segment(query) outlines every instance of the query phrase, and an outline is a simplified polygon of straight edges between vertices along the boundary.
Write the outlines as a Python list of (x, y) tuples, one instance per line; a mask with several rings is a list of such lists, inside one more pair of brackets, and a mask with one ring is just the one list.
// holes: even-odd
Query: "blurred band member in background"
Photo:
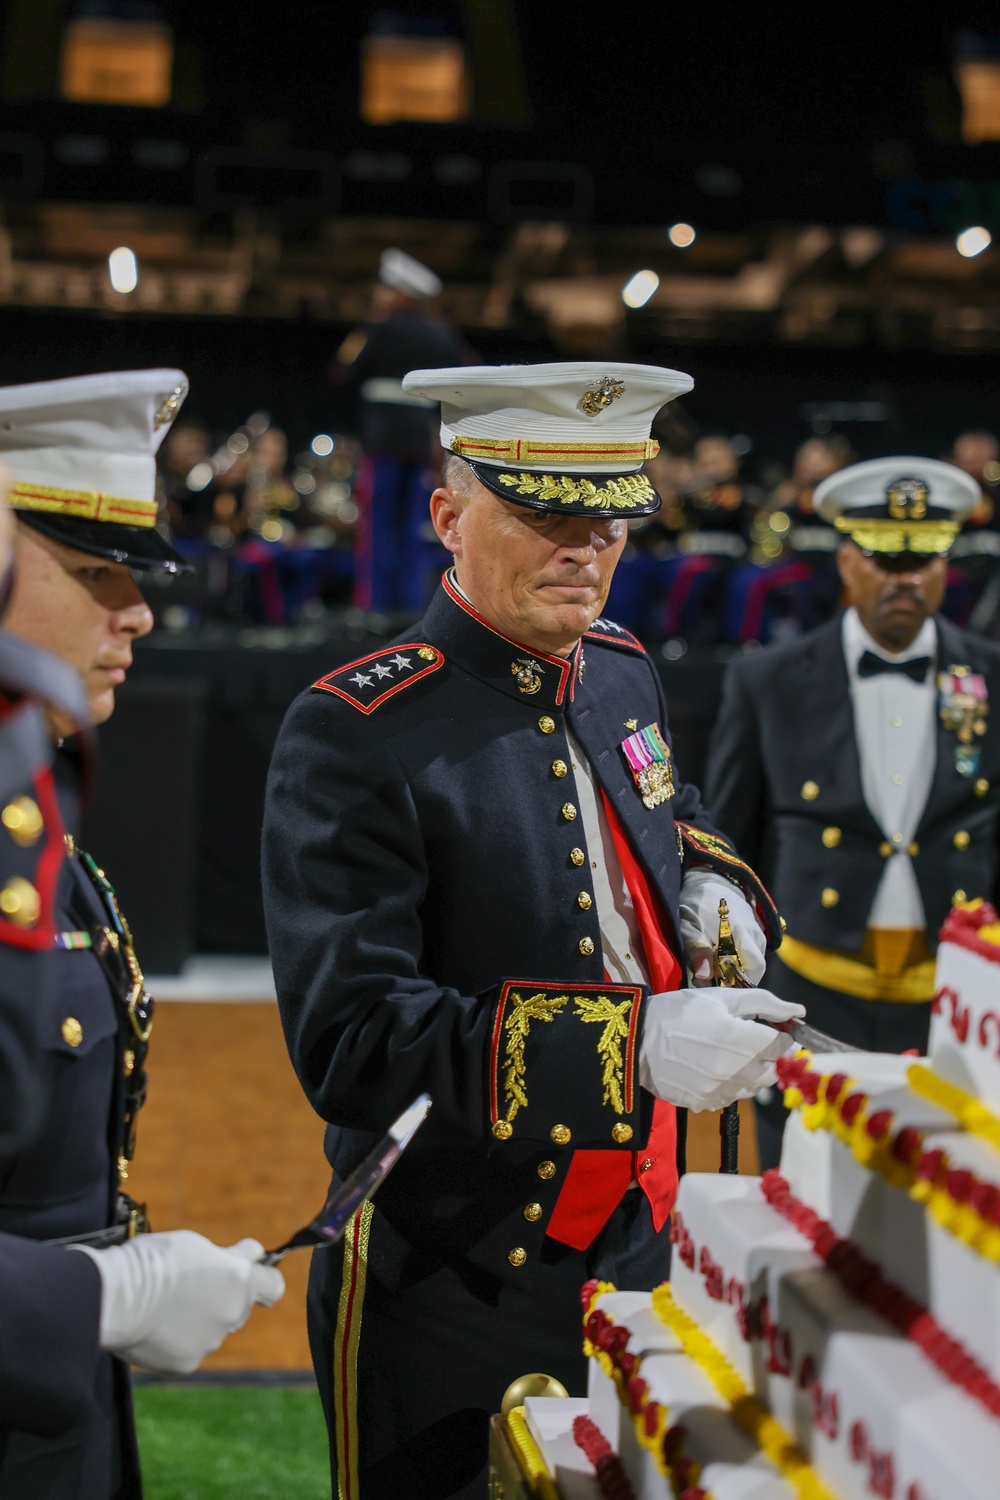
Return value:
[(402, 376), (415, 367), (434, 368), (468, 362), (472, 355), (460, 337), (427, 311), (443, 287), (438, 275), (399, 249), (389, 249), (382, 254), (369, 327), (349, 336), (340, 350), (332, 375), (351, 397), (349, 419), (366, 455), (356, 492), (360, 515), (356, 535), (355, 603), (359, 608), (383, 611), (420, 609), (425, 605), (445, 559), (428, 520), (428, 502), (440, 461), (434, 426), (434, 404), (403, 389)]

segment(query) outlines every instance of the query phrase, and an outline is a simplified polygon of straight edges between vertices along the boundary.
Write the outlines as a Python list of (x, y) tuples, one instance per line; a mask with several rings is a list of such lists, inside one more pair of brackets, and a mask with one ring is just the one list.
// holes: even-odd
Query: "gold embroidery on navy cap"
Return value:
[(580, 402), (581, 409), (589, 415), (597, 415), (625, 393), (625, 386), (622, 381), (606, 375), (594, 386), (586, 390)]
[(893, 481), (887, 488), (886, 493), (889, 515), (893, 520), (900, 521), (906, 520), (919, 521), (926, 517), (929, 487), (922, 478), (915, 476), (903, 476)]

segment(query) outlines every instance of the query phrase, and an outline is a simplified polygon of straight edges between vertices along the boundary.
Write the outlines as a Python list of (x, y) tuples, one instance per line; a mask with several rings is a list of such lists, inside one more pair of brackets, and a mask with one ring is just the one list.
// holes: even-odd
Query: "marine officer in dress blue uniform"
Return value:
[(354, 399), (353, 424), (365, 454), (355, 491), (360, 513), (356, 530), (354, 603), (365, 610), (419, 610), (425, 606), (440, 571), (441, 550), (429, 522), (428, 503), (437, 462), (433, 402), (403, 387), (403, 376), (416, 366), (454, 365), (471, 356), (462, 338), (428, 311), (443, 289), (439, 277), (428, 267), (397, 248), (383, 251), (373, 296), (372, 319), (368, 329), (348, 336), (334, 368), (334, 377)]
[(692, 383), (679, 372), (644, 366), (581, 363), (411, 372), (404, 389), (442, 406), (443, 482), (430, 499), (433, 526), (455, 562), (420, 623), (388, 647), (327, 675), (292, 706), (273, 756), (265, 815), (264, 890), (271, 954), (288, 1046), (310, 1102), (329, 1123), (325, 1148), (336, 1178), (346, 1177), (397, 1110), (426, 1088), (435, 1106), (411, 1153), (349, 1229), (344, 1252), (314, 1255), (309, 1296), (310, 1339), (330, 1434), (334, 1489), (342, 1500), (483, 1495), (488, 1421), (514, 1377), (540, 1369), (583, 1391), (579, 1288), (593, 1274), (648, 1288), (668, 1274), (668, 1221), (683, 1163), (684, 1108), (713, 1109), (764, 1086), (790, 1042), (769, 1024), (802, 1013), (760, 990), (721, 990), (711, 984), (720, 897), (727, 899), (746, 968), (757, 980), (780, 923), (765, 890), (713, 825), (674, 763), (660, 681), (640, 642), (600, 613), (632, 518), (654, 513), (660, 502), (643, 472), (655, 412)]
[[(996, 898), (1000, 809), (1000, 718), (991, 703), (1000, 688), (1000, 650), (942, 618), (950, 545), (980, 497), (975, 481), (951, 464), (905, 455), (857, 463), (825, 479), (815, 491), (816, 510), (842, 537), (837, 557), (848, 606), (837, 619), (796, 641), (736, 660), (729, 668), (710, 752), (705, 794), (715, 820), (766, 879), (788, 925), (785, 941), (768, 966), (768, 982), (775, 992), (804, 1005), (814, 1026), (866, 1050), (926, 1050), (937, 934), (955, 896)], [(785, 1116), (779, 1098), (757, 1111), (763, 1165), (776, 1165)]]
[[(142, 1495), (132, 1423), (127, 1361), (170, 1372), (190, 1370), (249, 1314), (254, 1301), (277, 1301), (284, 1283), (255, 1262), (262, 1248), (253, 1241), (226, 1251), (187, 1231), (129, 1237), (144, 1228), (142, 1209), (123, 1194), (145, 1087), (145, 1060), (153, 1014), (126, 923), (105, 875), (75, 843), (80, 771), (73, 736), (81, 721), (104, 722), (130, 663), (132, 642), (150, 629), (151, 617), (132, 574), (151, 567), (175, 571), (182, 561), (156, 529), (154, 452), (187, 387), (178, 371), (140, 371), (0, 389), (0, 452), (14, 475), (7, 499), (17, 518), (17, 562), (6, 624), (22, 654), (42, 646), (81, 675), (84, 715), (49, 693), (29, 789), (9, 795), (0, 814), (0, 984), (19, 954), (23, 981), (3, 1007), (31, 1011), (35, 1026), (15, 1065), (35, 1108), (19, 1129), (4, 1133), (0, 1161), (0, 1277), (17, 1285), (17, 1311), (4, 1299), (0, 1361), (0, 1495), (108, 1500)], [(35, 983), (22, 971), (29, 955)]]

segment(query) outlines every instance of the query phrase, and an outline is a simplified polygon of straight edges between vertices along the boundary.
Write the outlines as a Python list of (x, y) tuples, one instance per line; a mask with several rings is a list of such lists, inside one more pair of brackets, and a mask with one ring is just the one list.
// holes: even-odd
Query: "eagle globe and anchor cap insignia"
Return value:
[(901, 476), (890, 483), (885, 491), (889, 515), (893, 521), (921, 521), (926, 518), (929, 487), (925, 480), (918, 476)]
[(580, 408), (589, 415), (597, 415), (626, 393), (624, 382), (611, 376), (605, 376), (594, 385), (586, 390), (580, 401)]

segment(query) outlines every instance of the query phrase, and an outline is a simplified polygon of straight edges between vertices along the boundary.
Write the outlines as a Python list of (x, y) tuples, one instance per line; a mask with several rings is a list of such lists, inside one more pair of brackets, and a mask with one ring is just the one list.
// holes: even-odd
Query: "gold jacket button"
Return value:
[(437, 660), (438, 653), (430, 647), (423, 647), (418, 650), (418, 656), (423, 660), (430, 662)]
[(555, 729), (555, 722), (552, 717), (543, 714), (538, 721), (538, 726), (543, 734), (551, 734)]
[(958, 905), (965, 902), (967, 899), (966, 891), (960, 889), (953, 892), (952, 905)]
[(568, 821), (572, 821), (576, 819), (577, 815), (577, 809), (572, 803), (567, 803), (562, 806), (561, 811), (563, 818)]
[(523, 1216), (527, 1222), (534, 1223), (541, 1219), (543, 1211), (540, 1203), (533, 1202), (526, 1205), (523, 1210)]
[(571, 863), (575, 866), (579, 867), (583, 865), (586, 857), (583, 850), (577, 847), (572, 849), (569, 856)]
[(913, 841), (908, 845), (907, 852), (911, 858), (915, 858), (919, 852), (919, 845), (917, 841)]
[(988, 792), (990, 784), (986, 778), (978, 778), (974, 785), (974, 791), (977, 796), (982, 797)]
[(893, 846), (887, 841), (883, 841), (879, 846), (879, 854), (884, 858), (890, 857), (893, 853)]
[(592, 939), (588, 937), (584, 937), (580, 941), (578, 945), (580, 953), (585, 956), (591, 956), (595, 950), (595, 946)]
[(22, 796), (15, 799), (3, 809), (0, 819), (16, 843), (22, 847), (30, 847), (38, 841), (44, 829), (44, 822), (37, 804), (33, 799), (27, 796)]
[(497, 1139), (503, 1141), (509, 1139), (513, 1133), (513, 1128), (509, 1121), (503, 1120), (497, 1120), (491, 1127), (493, 1136)]
[(653, 1165), (653, 1160), (647, 1157), (641, 1164), (639, 1168), (639, 1173), (644, 1173), (651, 1169)]
[(543, 1180), (550, 1180), (556, 1173), (556, 1168), (555, 1163), (550, 1160), (544, 1160), (537, 1165), (537, 1175)]
[(839, 827), (832, 826), (824, 829), (821, 836), (823, 845), (829, 849), (834, 849), (840, 845), (842, 838), (842, 833)]
[(839, 903), (840, 897), (839, 892), (835, 889), (828, 887), (823, 889), (821, 896), (821, 902), (824, 908), (833, 908)]
[(581, 891), (578, 895), (577, 900), (578, 906), (585, 911), (591, 909), (593, 903), (592, 898), (589, 893), (585, 891)]
[(818, 797), (820, 789), (817, 783), (811, 780), (807, 780), (802, 786), (800, 794), (803, 800), (810, 801), (814, 800)]
[(19, 926), (27, 927), (35, 925), (39, 919), (41, 907), (41, 899), (38, 891), (30, 882), (18, 876), (10, 878), (0, 892), (0, 911), (14, 923)]
[(83, 1027), (77, 1018), (70, 1016), (62, 1022), (61, 1031), (64, 1042), (73, 1049), (79, 1047), (83, 1039)]
[(561, 779), (567, 775), (568, 769), (567, 764), (559, 758), (551, 764), (551, 769), (554, 776)]
[(968, 831), (964, 830), (957, 830), (953, 837), (953, 846), (958, 850), (964, 850), (970, 845), (970, 835)]
[(561, 1124), (554, 1125), (550, 1132), (550, 1137), (553, 1143), (561, 1146), (566, 1145), (570, 1142), (572, 1135), (570, 1128)]
[(633, 1128), (628, 1124), (624, 1122), (618, 1122), (612, 1128), (611, 1134), (614, 1141), (618, 1144), (624, 1144), (631, 1140), (633, 1135)]
[(515, 1247), (508, 1252), (508, 1259), (511, 1265), (515, 1267), (521, 1267), (526, 1263), (527, 1257), (526, 1251), (521, 1247)]

